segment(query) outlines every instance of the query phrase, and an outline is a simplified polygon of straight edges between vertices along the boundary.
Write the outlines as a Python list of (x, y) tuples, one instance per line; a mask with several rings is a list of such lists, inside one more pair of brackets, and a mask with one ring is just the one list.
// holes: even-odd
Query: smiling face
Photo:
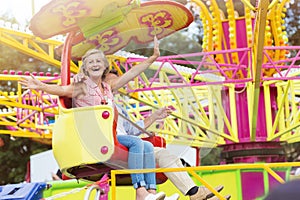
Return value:
[(104, 63), (101, 58), (99, 54), (93, 54), (86, 58), (85, 67), (86, 72), (89, 76), (91, 78), (101, 78), (106, 68), (104, 65)]
[(89, 51), (88, 51), (84, 57), (83, 58), (83, 64), (84, 68), (83, 69), (83, 73), (90, 77), (91, 79), (95, 80), (99, 80), (99, 78), (103, 78), (106, 73), (107, 73), (108, 69), (108, 62), (104, 54), (99, 50), (93, 49)]

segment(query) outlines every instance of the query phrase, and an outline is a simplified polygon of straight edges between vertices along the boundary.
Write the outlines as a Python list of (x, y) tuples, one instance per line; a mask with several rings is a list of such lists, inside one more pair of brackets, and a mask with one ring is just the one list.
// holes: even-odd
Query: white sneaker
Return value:
[(173, 195), (169, 197), (165, 197), (165, 199), (163, 200), (178, 200), (180, 196), (178, 193), (177, 193), (173, 194)]
[(156, 194), (150, 194), (146, 196), (144, 200), (164, 200), (166, 195), (165, 194), (164, 192), (160, 192)]

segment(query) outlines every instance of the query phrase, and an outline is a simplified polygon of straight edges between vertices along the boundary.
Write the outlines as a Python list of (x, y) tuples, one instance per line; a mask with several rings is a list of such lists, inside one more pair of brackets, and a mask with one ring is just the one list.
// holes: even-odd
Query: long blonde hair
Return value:
[(86, 70), (85, 68), (86, 64), (86, 58), (92, 55), (96, 54), (100, 54), (101, 58), (104, 63), (105, 69), (102, 76), (102, 79), (104, 79), (106, 75), (109, 71), (109, 64), (107, 59), (104, 53), (99, 49), (91, 49), (87, 51), (82, 58), (82, 66), (80, 68), (80, 72), (84, 73), (85, 75), (89, 76), (89, 75)]

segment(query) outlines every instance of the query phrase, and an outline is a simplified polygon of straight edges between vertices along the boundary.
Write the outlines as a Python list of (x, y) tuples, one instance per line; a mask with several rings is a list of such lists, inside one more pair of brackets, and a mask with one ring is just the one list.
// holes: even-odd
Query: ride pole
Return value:
[(261, 78), (261, 73), (263, 58), (263, 50), (264, 46), (265, 30), (267, 17), (267, 13), (269, 4), (269, 0), (260, 0), (259, 3), (257, 18), (255, 25), (255, 31), (259, 34), (255, 34), (253, 50), (254, 60), (253, 64), (255, 64), (252, 66), (254, 77), (254, 89), (253, 94), (254, 92), (253, 101), (253, 111), (251, 124), (250, 135), (251, 141), (255, 141), (256, 139), (257, 118), (258, 112), (258, 107), (260, 91), (261, 87), (260, 88)]

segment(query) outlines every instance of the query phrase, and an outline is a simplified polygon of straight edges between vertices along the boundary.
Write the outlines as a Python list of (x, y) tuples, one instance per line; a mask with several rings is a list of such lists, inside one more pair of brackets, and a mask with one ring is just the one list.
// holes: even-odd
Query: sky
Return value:
[(4, 15), (5, 13), (9, 13), (9, 15), (14, 16), (20, 24), (23, 24), (30, 20), (33, 14), (34, 13), (38, 12), (43, 5), (44, 5), (51, 1), (49, 0), (0, 0), (0, 16)]

